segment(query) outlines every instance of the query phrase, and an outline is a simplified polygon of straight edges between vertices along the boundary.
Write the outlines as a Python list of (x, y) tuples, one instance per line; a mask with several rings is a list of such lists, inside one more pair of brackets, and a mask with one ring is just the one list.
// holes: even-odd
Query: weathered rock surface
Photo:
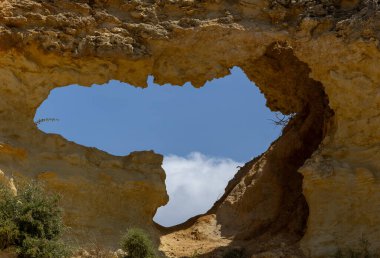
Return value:
[(380, 129), (380, 76), (378, 70), (380, 62), (379, 40), (380, 20), (376, 1), (259, 0), (83, 0), (69, 1), (5, 0), (0, 2), (0, 157), (0, 169), (8, 176), (22, 176), (43, 180), (51, 189), (62, 193), (67, 222), (72, 228), (71, 236), (81, 242), (98, 241), (110, 246), (115, 245), (120, 231), (129, 225), (136, 224), (149, 228), (153, 226), (152, 218), (157, 208), (167, 202), (161, 156), (150, 152), (133, 153), (126, 157), (113, 157), (97, 150), (78, 146), (58, 136), (44, 134), (37, 129), (33, 122), (35, 111), (53, 88), (73, 84), (87, 85), (104, 83), (114, 78), (144, 88), (148, 76), (153, 75), (157, 83), (183, 84), (188, 81), (198, 88), (208, 80), (228, 75), (232, 66), (240, 66), (265, 94), (270, 108), (287, 114), (298, 113), (285, 129), (281, 138), (262, 156), (248, 163), (229, 184), (224, 195), (207, 214), (170, 229), (162, 229), (162, 250), (173, 256), (189, 255), (197, 251), (211, 255), (223, 250), (222, 246), (244, 247), (256, 257), (272, 257), (267, 252), (274, 250), (277, 257), (301, 256), (326, 257), (339, 248), (351, 247), (363, 234), (371, 244), (371, 251), (380, 248)]

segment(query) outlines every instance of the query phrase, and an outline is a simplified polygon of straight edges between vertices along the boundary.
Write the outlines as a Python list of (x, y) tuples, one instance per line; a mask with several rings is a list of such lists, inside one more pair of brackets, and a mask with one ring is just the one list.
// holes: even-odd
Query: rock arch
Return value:
[[(205, 215), (174, 228), (156, 230), (157, 235), (162, 234), (163, 250), (178, 257), (181, 251), (170, 243), (170, 236), (181, 234), (185, 237), (195, 237), (197, 243), (189, 243), (189, 250), (215, 237), (204, 233), (218, 228), (221, 238), (205, 252), (212, 252), (221, 246), (237, 243), (246, 247), (252, 254), (277, 249), (288, 250), (286, 246), (291, 245), (293, 254), (300, 255), (298, 244), (303, 253), (312, 257), (324, 257), (340, 247), (350, 246), (363, 233), (372, 244), (373, 249), (379, 248), (380, 239), (379, 220), (380, 195), (378, 178), (380, 166), (379, 157), (379, 78), (377, 68), (379, 63), (377, 3), (372, 1), (347, 2), (290, 1), (244, 1), (158, 0), (124, 1), (120, 0), (66, 1), (9, 0), (0, 3), (0, 95), (0, 154), (0, 169), (8, 176), (24, 176), (44, 180), (48, 186), (64, 195), (63, 205), (66, 209), (66, 219), (73, 229), (72, 235), (84, 242), (91, 236), (110, 246), (116, 244), (120, 228), (132, 224), (138, 224), (154, 231), (152, 218), (156, 209), (167, 202), (161, 156), (150, 152), (133, 153), (126, 157), (113, 157), (97, 150), (81, 147), (53, 135), (46, 135), (37, 130), (33, 122), (35, 110), (53, 88), (73, 84), (87, 85), (104, 83), (114, 78), (144, 88), (148, 75), (153, 75), (157, 83), (183, 84), (188, 81), (199, 88), (208, 80), (227, 75), (232, 66), (240, 66), (265, 94), (272, 110), (298, 114), (285, 129), (282, 137), (261, 157), (248, 163), (230, 183), (223, 198)], [(255, 246), (253, 239), (274, 240), (267, 245)], [(235, 221), (228, 216), (245, 215)], [(289, 239), (284, 248), (280, 238)], [(279, 189), (268, 193), (264, 189)], [(269, 211), (264, 215), (261, 209)]]

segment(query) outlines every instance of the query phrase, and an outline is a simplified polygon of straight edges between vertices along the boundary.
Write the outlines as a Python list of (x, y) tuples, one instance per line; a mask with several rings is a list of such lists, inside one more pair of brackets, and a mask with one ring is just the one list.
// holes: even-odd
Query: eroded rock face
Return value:
[[(149, 229), (152, 227), (152, 219), (158, 207), (167, 203), (168, 199), (164, 185), (165, 175), (161, 167), (162, 161), (162, 156), (151, 152), (136, 152), (124, 157), (114, 157), (95, 149), (78, 146), (57, 135), (44, 136), (41, 132), (35, 130), (35, 134), (30, 135), (36, 142), (25, 142), (17, 151), (23, 150), (24, 156), (19, 158), (12, 153), (1, 152), (0, 158), (1, 162), (1, 170), (19, 180), (32, 179), (40, 181), (46, 184), (49, 190), (58, 193), (62, 196), (61, 203), (64, 209), (64, 221), (70, 228), (66, 237), (70, 242), (84, 246), (117, 247), (121, 236), (127, 228), (133, 225)], [(7, 185), (14, 187), (11, 180)], [(13, 140), (12, 145), (17, 143)]]
[(187, 255), (198, 251), (214, 255), (225, 246), (243, 247), (258, 257), (268, 257), (267, 251), (275, 250), (275, 257), (301, 256), (324, 257), (341, 248), (349, 247), (363, 235), (369, 240), (372, 250), (380, 247), (380, 190), (379, 186), (380, 154), (380, 125), (379, 26), (377, 2), (371, 0), (355, 1), (254, 1), (148, 0), (132, 1), (110, 0), (45, 1), (9, 0), (0, 2), (0, 141), (0, 169), (8, 176), (21, 176), (42, 180), (53, 190), (62, 193), (67, 224), (73, 228), (71, 236), (86, 244), (90, 236), (108, 246), (114, 246), (122, 228), (136, 224), (153, 230), (152, 218), (157, 208), (167, 202), (161, 156), (150, 152), (133, 153), (126, 157), (113, 157), (97, 150), (78, 146), (58, 136), (43, 134), (33, 123), (34, 112), (53, 88), (73, 84), (88, 86), (95, 83), (101, 84), (114, 79), (145, 88), (147, 75), (153, 75), (157, 83), (183, 84), (188, 81), (198, 88), (209, 80), (227, 75), (232, 66), (240, 66), (264, 93), (272, 110), (297, 114), (285, 129), (281, 138), (272, 144), (268, 152), (248, 163), (229, 184), (224, 195), (207, 214), (171, 229), (162, 229), (162, 250), (173, 256)]

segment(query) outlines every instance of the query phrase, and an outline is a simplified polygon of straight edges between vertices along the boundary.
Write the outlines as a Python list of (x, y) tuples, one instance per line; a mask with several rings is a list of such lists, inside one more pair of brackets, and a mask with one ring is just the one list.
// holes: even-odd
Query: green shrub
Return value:
[(240, 258), (244, 257), (244, 250), (242, 249), (232, 249), (228, 251), (224, 254), (223, 258)]
[(127, 252), (128, 255), (125, 257), (132, 258), (151, 258), (156, 257), (155, 250), (152, 242), (148, 235), (144, 230), (136, 228), (132, 228), (127, 231), (127, 232), (122, 238), (121, 243), (121, 247), (123, 251)]
[(68, 257), (72, 254), (67, 247), (61, 241), (57, 241), (45, 239), (33, 238), (27, 237), (23, 242), (22, 246), (19, 250), (20, 257), (24, 258), (55, 258)]
[[(18, 189), (18, 195), (14, 196), (9, 190), (4, 187), (0, 187), (0, 250), (10, 247), (16, 247), (20, 257), (36, 258), (43, 257), (52, 257), (56, 258), (67, 257), (69, 253), (65, 245), (58, 241), (64, 229), (62, 218), (62, 212), (58, 205), (58, 196), (47, 194), (41, 185), (33, 182), (20, 185)], [(47, 253), (53, 253), (49, 256)]]
[(8, 219), (0, 219), (0, 250), (2, 250), (14, 244), (17, 240), (20, 234), (17, 226), (12, 220)]

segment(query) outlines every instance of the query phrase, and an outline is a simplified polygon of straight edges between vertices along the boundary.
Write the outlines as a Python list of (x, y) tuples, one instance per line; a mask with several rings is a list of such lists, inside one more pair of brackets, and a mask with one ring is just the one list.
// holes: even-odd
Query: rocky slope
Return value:
[(350, 247), (363, 235), (371, 244), (372, 251), (380, 247), (380, 144), (380, 76), (377, 70), (380, 64), (378, 2), (371, 0), (294, 0), (290, 1), (274, 0), (77, 0), (3, 0), (0, 4), (0, 168), (7, 176), (33, 178), (44, 181), (53, 190), (62, 194), (67, 224), (73, 228), (69, 236), (84, 244), (98, 241), (107, 246), (114, 246), (122, 228), (136, 224), (155, 231), (152, 219), (157, 208), (167, 202), (161, 156), (150, 152), (137, 152), (125, 157), (113, 157), (97, 150), (79, 146), (56, 135), (46, 135), (38, 130), (32, 120), (36, 110), (53, 88), (74, 84), (87, 85), (104, 83), (112, 79), (123, 81), (138, 87), (146, 87), (147, 76), (153, 75), (157, 83), (183, 84), (188, 81), (199, 88), (208, 80), (228, 75), (231, 67), (239, 65), (266, 96), (268, 108), (288, 114), (298, 113), (285, 129), (282, 136), (260, 157), (247, 163), (229, 184), (224, 195), (206, 214), (171, 229), (160, 228), (161, 248), (168, 255), (179, 257), (198, 251), (206, 256), (217, 255), (225, 246), (243, 248), (256, 257), (282, 257), (296, 256), (325, 257), (340, 248)]

